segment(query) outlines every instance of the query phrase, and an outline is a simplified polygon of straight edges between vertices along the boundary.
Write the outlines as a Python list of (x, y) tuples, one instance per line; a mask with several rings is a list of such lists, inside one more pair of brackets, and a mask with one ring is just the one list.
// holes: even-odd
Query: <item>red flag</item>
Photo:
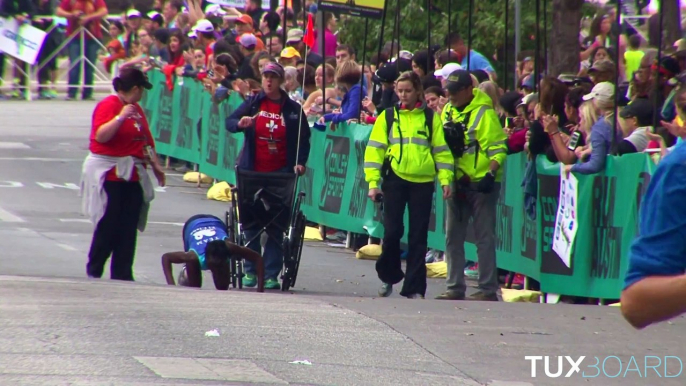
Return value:
[(304, 44), (305, 44), (311, 49), (314, 47), (315, 43), (315, 38), (313, 22), (313, 18), (311, 13), (309, 13), (308, 16), (308, 20), (307, 27), (303, 40)]

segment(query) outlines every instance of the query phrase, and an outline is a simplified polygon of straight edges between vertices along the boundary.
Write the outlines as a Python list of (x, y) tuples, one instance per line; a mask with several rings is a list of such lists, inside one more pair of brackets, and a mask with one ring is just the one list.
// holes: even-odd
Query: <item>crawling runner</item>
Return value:
[(225, 223), (215, 216), (204, 214), (192, 216), (183, 226), (183, 237), (184, 251), (165, 253), (162, 257), (162, 267), (168, 285), (175, 285), (172, 264), (184, 264), (178, 279), (178, 285), (183, 286), (200, 288), (202, 284), (202, 271), (210, 270), (217, 290), (228, 290), (231, 281), (230, 272), (230, 258), (234, 256), (244, 259), (257, 265), (258, 291), (263, 291), (263, 260), (259, 254), (250, 249), (229, 242)]

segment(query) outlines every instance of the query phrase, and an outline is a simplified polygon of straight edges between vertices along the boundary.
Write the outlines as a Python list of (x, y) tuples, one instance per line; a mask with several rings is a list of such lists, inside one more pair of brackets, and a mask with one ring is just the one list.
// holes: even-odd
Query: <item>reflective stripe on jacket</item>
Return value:
[[(441, 117), (443, 121), (463, 122), (467, 128), (465, 135), (465, 143), (467, 147), (462, 157), (456, 160), (455, 175), (459, 180), (465, 174), (474, 182), (481, 180), (488, 173), (490, 162), (495, 161), (502, 166), (507, 156), (507, 136), (493, 107), (491, 99), (487, 94), (476, 88), (473, 91), (474, 97), (470, 104), (460, 112), (449, 103), (444, 107)], [(501, 166), (496, 175), (496, 181), (500, 181), (504, 172)], [(469, 115), (469, 122), (462, 121)]]
[(437, 175), (442, 186), (449, 185), (454, 178), (454, 159), (445, 141), (442, 124), (438, 115), (434, 113), (433, 126), (431, 136), (427, 131), (425, 120), (424, 106), (410, 110), (393, 108), (395, 119), (389, 136), (385, 112), (379, 115), (372, 129), (365, 152), (364, 161), (365, 180), (369, 183), (369, 189), (378, 188), (380, 179), (383, 177), (381, 171), (385, 159), (388, 159), (391, 168), (398, 177), (411, 182), (424, 183), (433, 181)]

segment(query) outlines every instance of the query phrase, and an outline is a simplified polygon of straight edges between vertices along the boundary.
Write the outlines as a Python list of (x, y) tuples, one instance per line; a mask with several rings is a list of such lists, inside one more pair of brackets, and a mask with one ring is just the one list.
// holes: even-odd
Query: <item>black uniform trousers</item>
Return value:
[(98, 278), (102, 277), (105, 264), (111, 254), (112, 258), (110, 269), (111, 279), (133, 281), (133, 267), (137, 236), (137, 227), (143, 202), (143, 192), (139, 181), (104, 181), (104, 188), (108, 198), (106, 210), (104, 215), (97, 225), (92, 239), (87, 266), (87, 272), (89, 276)]
[[(427, 248), (428, 230), (433, 200), (434, 182), (422, 183), (415, 183), (400, 178), (390, 170), (383, 183), (382, 188), (384, 199), (384, 235), (382, 247), (382, 253), (376, 263), (376, 268), (379, 279), (383, 282), (389, 284), (396, 284), (405, 278), (400, 295), (405, 296), (416, 294), (425, 295), (427, 285), (425, 259)], [(401, 268), (401, 258), (400, 241), (404, 233), (404, 216), (406, 205), (409, 211), (408, 249), (406, 264), (406, 272), (404, 275)]]

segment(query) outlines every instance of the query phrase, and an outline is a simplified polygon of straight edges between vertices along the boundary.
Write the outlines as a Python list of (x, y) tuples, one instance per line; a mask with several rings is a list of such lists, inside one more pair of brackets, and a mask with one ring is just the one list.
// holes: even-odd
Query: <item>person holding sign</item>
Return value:
[[(289, 98), (287, 93), (281, 89), (285, 76), (284, 68), (276, 63), (268, 63), (262, 69), (262, 91), (257, 95), (249, 98), (226, 119), (226, 129), (232, 133), (244, 132), (244, 144), (237, 162), (238, 167), (247, 170), (266, 173), (277, 172), (295, 172), (301, 175), (305, 173), (305, 168), (310, 150), (310, 130), (309, 125), (300, 105)], [(282, 232), (268, 229), (270, 235), (264, 249), (265, 289), (278, 289), (280, 286), (277, 278), (283, 265), (280, 247)], [(255, 266), (247, 260), (244, 265), (246, 274), (242, 285), (253, 288), (256, 284)], [(261, 229), (244, 229), (246, 239), (252, 239)], [(248, 245), (256, 252), (260, 252), (260, 241)]]

